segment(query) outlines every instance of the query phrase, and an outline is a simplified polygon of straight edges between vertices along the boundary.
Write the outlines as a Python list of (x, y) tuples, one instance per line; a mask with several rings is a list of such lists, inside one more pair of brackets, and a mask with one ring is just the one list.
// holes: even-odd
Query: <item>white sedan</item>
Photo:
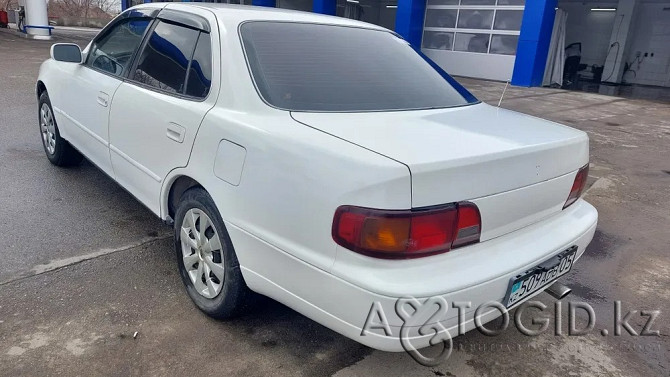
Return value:
[[(508, 309), (521, 304), (569, 271), (593, 237), (598, 212), (580, 197), (588, 175), (589, 150), (587, 134), (565, 126), (484, 104), (394, 33), (377, 26), (342, 18), (256, 7), (169, 3), (139, 5), (124, 12), (108, 24), (83, 51), (73, 44), (55, 44), (40, 70), (36, 87), (41, 135), (47, 157), (55, 166), (75, 165), (85, 156), (168, 224), (173, 224), (178, 267), (188, 295), (203, 312), (221, 319), (242, 313), (255, 292), (266, 295), (344, 335), (369, 346), (388, 351), (403, 351), (399, 336), (404, 320), (394, 309), (398, 297), (443, 298), (449, 303), (467, 301), (461, 317), (456, 309), (427, 319), (425, 325), (438, 323), (452, 335), (475, 328), (475, 311), (483, 302), (496, 301)], [(432, 336), (415, 325), (407, 335), (416, 347), (427, 346)], [(482, 323), (501, 315), (496, 308), (478, 312)], [(369, 315), (383, 313), (381, 326), (369, 326)]]

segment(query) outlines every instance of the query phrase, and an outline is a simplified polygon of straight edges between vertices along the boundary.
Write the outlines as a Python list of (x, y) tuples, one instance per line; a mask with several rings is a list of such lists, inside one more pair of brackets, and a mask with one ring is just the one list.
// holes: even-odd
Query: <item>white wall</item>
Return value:
[[(636, 74), (629, 72), (625, 73), (624, 80), (629, 83), (662, 86), (670, 86), (670, 10), (663, 10), (663, 8), (670, 8), (670, 1), (663, 3), (647, 3), (643, 2), (638, 5), (633, 30), (632, 40), (625, 56), (626, 61), (633, 63), (631, 69), (635, 70)], [(636, 60), (636, 54), (639, 50), (641, 63)], [(649, 56), (644, 57), (645, 51)], [(654, 57), (650, 56), (654, 52)]]
[(507, 55), (489, 54), (466, 52), (429, 49), (422, 49), (423, 53), (430, 58), (447, 72), (451, 75), (480, 78), (502, 81), (506, 81), (511, 80), (513, 70), (516, 56), (512, 55)]
[(603, 66), (608, 52), (610, 39), (614, 24), (616, 12), (593, 12), (589, 9), (598, 7), (603, 8), (616, 8), (618, 2), (585, 2), (559, 1), (558, 7), (568, 13), (566, 28), (566, 38), (565, 42), (566, 46), (575, 42), (582, 42), (582, 57), (581, 61), (583, 64)]

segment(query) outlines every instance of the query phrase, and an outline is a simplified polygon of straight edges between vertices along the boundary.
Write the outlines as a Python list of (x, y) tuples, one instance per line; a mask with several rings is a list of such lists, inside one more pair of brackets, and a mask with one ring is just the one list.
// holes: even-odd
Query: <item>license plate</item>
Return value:
[(577, 246), (575, 245), (537, 266), (512, 278), (509, 285), (504, 301), (506, 307), (510, 307), (536, 292), (546, 287), (563, 275), (569, 272), (574, 261), (577, 250)]

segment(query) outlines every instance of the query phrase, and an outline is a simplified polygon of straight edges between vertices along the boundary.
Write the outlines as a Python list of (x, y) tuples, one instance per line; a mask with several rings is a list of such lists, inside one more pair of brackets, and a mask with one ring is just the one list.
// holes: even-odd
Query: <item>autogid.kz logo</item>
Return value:
[[(510, 314), (506, 306), (496, 301), (489, 301), (478, 306), (474, 310), (471, 302), (452, 302), (450, 307), (458, 312), (449, 317), (447, 315), (449, 304), (441, 295), (420, 300), (412, 297), (399, 298), (395, 303), (393, 312), (402, 323), (399, 330), (393, 331), (383, 306), (377, 301), (372, 303), (360, 335), (378, 334), (398, 339), (403, 349), (418, 363), (425, 366), (437, 366), (448, 359), (454, 347), (453, 340), (450, 333), (444, 324), (448, 322), (453, 332), (457, 331), (457, 335), (463, 335), (467, 329), (475, 328), (481, 333), (487, 336), (497, 336), (504, 332), (510, 324)], [(526, 336), (533, 337), (545, 333), (551, 328), (556, 336), (582, 336), (590, 333), (595, 329), (596, 315), (592, 306), (585, 302), (569, 302), (564, 306), (562, 301), (556, 301), (552, 308), (539, 301), (529, 301), (520, 305), (514, 313), (513, 324), (519, 332)], [(661, 310), (632, 310), (624, 311), (621, 301), (614, 301), (613, 325), (610, 329), (606, 327), (597, 330), (597, 334), (604, 336), (660, 336), (660, 331), (653, 328)], [(494, 328), (484, 327), (485, 323), (500, 316), (500, 323)], [(577, 325), (577, 312), (587, 319), (585, 324)], [(567, 314), (567, 334), (563, 329), (562, 314)], [(420, 350), (430, 346), (435, 347), (428, 353)], [(644, 323), (641, 327), (635, 328), (631, 322)], [(632, 321), (635, 316), (643, 317), (644, 321)], [(550, 326), (553, 317), (554, 326)]]
[[(396, 301), (394, 309), (397, 316), (404, 322), (400, 328), (399, 339), (404, 350), (418, 363), (425, 366), (436, 366), (450, 357), (453, 347), (453, 341), (448, 331), (441, 322), (446, 316), (448, 305), (447, 301), (441, 296), (435, 296), (422, 301), (412, 297), (401, 298)], [(362, 330), (361, 337), (372, 331), (383, 331), (384, 335), (389, 336), (394, 335), (382, 306), (379, 302), (374, 302), (371, 307)], [(443, 345), (438, 355), (425, 356), (418, 350), (428, 345), (433, 347), (439, 344)], [(414, 344), (413, 341), (424, 341), (425, 337), (429, 337), (427, 344), (419, 345)], [(416, 333), (412, 335), (412, 329)]]

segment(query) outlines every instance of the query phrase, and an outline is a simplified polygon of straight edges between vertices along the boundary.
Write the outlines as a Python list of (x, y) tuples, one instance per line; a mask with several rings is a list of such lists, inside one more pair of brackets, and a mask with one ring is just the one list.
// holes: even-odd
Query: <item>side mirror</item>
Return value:
[(50, 54), (52, 59), (63, 62), (80, 63), (82, 62), (82, 53), (80, 48), (78, 45), (71, 43), (58, 43), (51, 46)]

